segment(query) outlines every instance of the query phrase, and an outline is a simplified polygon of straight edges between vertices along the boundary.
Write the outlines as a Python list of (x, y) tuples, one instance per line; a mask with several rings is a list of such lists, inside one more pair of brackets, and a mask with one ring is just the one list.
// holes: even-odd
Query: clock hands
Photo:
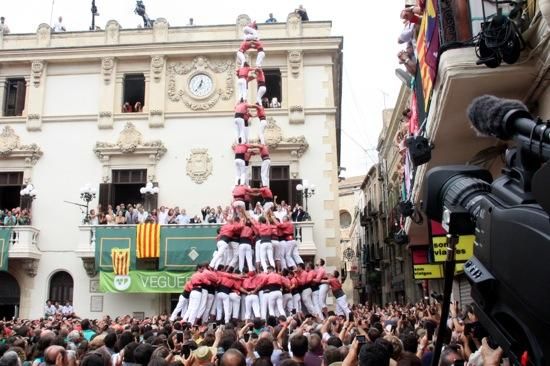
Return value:
[(195, 90), (194, 91), (196, 92), (201, 88), (203, 84), (203, 81), (202, 78), (199, 84)]

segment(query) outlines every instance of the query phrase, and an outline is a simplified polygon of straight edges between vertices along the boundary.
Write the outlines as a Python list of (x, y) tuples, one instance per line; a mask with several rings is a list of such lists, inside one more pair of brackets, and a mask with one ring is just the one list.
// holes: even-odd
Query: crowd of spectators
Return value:
[[(95, 320), (83, 319), (57, 312), (53, 315), (35, 320), (18, 319), (0, 322), (0, 366), (44, 366), (48, 365), (65, 366), (132, 366), (136, 365), (163, 366), (344, 366), (430, 365), (440, 317), (440, 305), (433, 303), (420, 303), (404, 305), (394, 303), (384, 306), (352, 305), (353, 320), (348, 321), (331, 313), (324, 321), (310, 316), (303, 318), (296, 316), (260, 319), (247, 323), (234, 320), (223, 325), (211, 322), (192, 327), (179, 318), (172, 322), (166, 314), (143, 319), (134, 318), (129, 315), (112, 318), (108, 316)], [(502, 348), (492, 349), (487, 342), (487, 335), (470, 306), (460, 309), (454, 303), (447, 323), (447, 334), (439, 363), (444, 366), (457, 365), (499, 365), (502, 358)]]
[(0, 210), (0, 225), (6, 226), (25, 225), (31, 225), (31, 213), (29, 209), (19, 207), (15, 207), (17, 208)]
[(423, 0), (417, 0), (415, 5), (408, 5), (401, 11), (400, 16), (404, 24), (404, 28), (398, 38), (398, 43), (404, 45), (404, 48), (398, 52), (397, 56), (399, 63), (404, 66), (409, 80), (416, 75), (417, 69), (416, 41), (425, 6), (425, 5)]
[[(161, 206), (148, 212), (141, 203), (133, 204), (126, 204), (122, 203), (115, 206), (109, 205), (105, 209), (100, 205), (95, 209), (90, 210), (88, 221), (91, 225), (115, 225), (148, 223), (169, 224), (198, 224), (202, 223), (217, 224), (225, 224), (228, 217), (234, 216), (234, 210), (229, 206), (206, 206), (202, 208), (200, 214), (192, 215), (188, 215), (186, 209), (176, 206), (172, 208), (165, 206)], [(273, 213), (280, 221), (285, 216), (289, 216), (293, 222), (309, 221), (311, 219), (309, 215), (299, 204), (295, 204), (294, 207), (289, 206), (284, 200), (274, 206)], [(264, 214), (264, 210), (259, 201), (250, 212), (251, 216), (257, 219)]]

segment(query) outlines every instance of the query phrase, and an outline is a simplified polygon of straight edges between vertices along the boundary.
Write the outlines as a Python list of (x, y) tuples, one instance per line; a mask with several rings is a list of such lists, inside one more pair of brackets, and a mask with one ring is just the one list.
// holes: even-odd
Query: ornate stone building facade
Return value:
[[(162, 294), (115, 294), (98, 292), (94, 258), (94, 242), (88, 226), (80, 226), (83, 218), (78, 206), (63, 202), (81, 203), (78, 189), (88, 182), (99, 191), (98, 197), (90, 202), (90, 206), (124, 203), (145, 183), (152, 182), (159, 187), (158, 205), (184, 207), (189, 215), (199, 214), (204, 205), (229, 205), (234, 178), (233, 153), (230, 145), (234, 134), (233, 109), (236, 101), (235, 54), (241, 41), (242, 27), (250, 22), (248, 15), (240, 15), (233, 25), (173, 28), (163, 19), (157, 19), (152, 29), (122, 29), (116, 20), (108, 21), (104, 31), (52, 33), (48, 25), (39, 25), (36, 34), (9, 34), (2, 37), (0, 43), (0, 100), (3, 104), (0, 140), (0, 177), (15, 175), (9, 186), (0, 179), (0, 208), (9, 208), (8, 192), (18, 191), (30, 182), (40, 191), (32, 205), (32, 225), (15, 227), (10, 243), (7, 282), (0, 287), (16, 289), (20, 296), (9, 304), (23, 317), (37, 318), (42, 315), (44, 302), (59, 290), (71, 298), (79, 315), (93, 317), (143, 312), (146, 316), (170, 309), (170, 296)], [(303, 199), (294, 187), (305, 178), (318, 187), (315, 196), (309, 199), (310, 222), (303, 224), (300, 249), (305, 256), (326, 258), (329, 269), (340, 268), (339, 238), (338, 171), (340, 146), (340, 111), (343, 38), (331, 35), (331, 22), (303, 22), (292, 13), (286, 23), (260, 24), (259, 29), (266, 52), (264, 66), (270, 99), (277, 98), (282, 107), (266, 109), (268, 120), (265, 136), (271, 151), (274, 190), (292, 204)], [(256, 82), (250, 82), (249, 100), (255, 100)], [(252, 183), (261, 162), (252, 160)], [(257, 136), (257, 118), (251, 124), (251, 137)], [(200, 89), (190, 87), (195, 79), (204, 81)], [(126, 101), (136, 112), (122, 112)], [(123, 181), (124, 174), (134, 174), (130, 180)]]

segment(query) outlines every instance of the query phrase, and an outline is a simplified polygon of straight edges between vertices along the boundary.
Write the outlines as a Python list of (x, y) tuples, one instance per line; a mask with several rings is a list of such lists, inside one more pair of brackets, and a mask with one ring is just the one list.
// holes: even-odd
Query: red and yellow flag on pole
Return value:
[(136, 254), (137, 258), (158, 258), (160, 254), (160, 225), (153, 223), (146, 223), (137, 225), (137, 252)]
[(112, 260), (113, 270), (116, 275), (128, 275), (130, 266), (130, 249), (126, 248), (127, 249), (112, 248), (111, 253)]

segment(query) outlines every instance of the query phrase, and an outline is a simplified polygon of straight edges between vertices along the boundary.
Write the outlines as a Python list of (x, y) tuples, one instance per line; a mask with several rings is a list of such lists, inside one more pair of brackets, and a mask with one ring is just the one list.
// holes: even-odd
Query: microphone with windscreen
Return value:
[(490, 95), (484, 95), (474, 99), (467, 109), (467, 114), (474, 128), (481, 134), (496, 137), (502, 140), (508, 140), (512, 139), (521, 144), (523, 149), (538, 156), (544, 160), (550, 159), (550, 130), (548, 122), (534, 121), (526, 106), (520, 101), (495, 97)]

